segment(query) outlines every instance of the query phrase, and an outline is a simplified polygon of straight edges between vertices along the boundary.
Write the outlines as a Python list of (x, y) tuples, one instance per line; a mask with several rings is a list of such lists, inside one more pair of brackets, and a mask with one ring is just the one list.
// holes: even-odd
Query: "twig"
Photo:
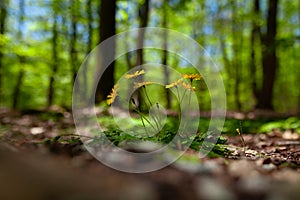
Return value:
[(242, 124), (240, 121), (240, 128), (237, 128), (236, 130), (239, 135), (241, 140), (243, 144), (243, 150), (245, 154), (246, 148), (246, 147), (244, 139), (242, 135), (243, 133), (242, 128)]

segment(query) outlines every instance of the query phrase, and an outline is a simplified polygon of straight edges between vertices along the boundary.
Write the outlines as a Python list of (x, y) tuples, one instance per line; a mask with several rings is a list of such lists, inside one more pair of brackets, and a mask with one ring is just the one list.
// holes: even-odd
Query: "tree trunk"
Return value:
[[(164, 31), (163, 36), (163, 49), (162, 61), (164, 73), (165, 85), (169, 84), (169, 72), (167, 66), (168, 62), (168, 53), (167, 48), (168, 48), (167, 44), (168, 36), (167, 31)], [(163, 5), (163, 17), (162, 24), (163, 28), (167, 28), (167, 23), (168, 19), (167, 17), (168, 13), (167, 12), (167, 8), (169, 3), (168, 0), (164, 0)], [(165, 89), (166, 99), (166, 108), (169, 109), (171, 108), (171, 96), (170, 91), (169, 89)]]
[[(146, 0), (143, 2), (145, 3), (141, 5), (139, 9), (139, 28), (147, 27), (148, 21), (149, 8), (150, 0)], [(144, 30), (140, 30), (139, 33), (138, 38), (138, 42), (137, 46), (140, 48), (137, 51), (137, 57), (136, 66), (142, 65), (144, 60), (143, 57), (143, 51), (144, 37), (145, 33)]]
[[(125, 35), (126, 51), (127, 49), (126, 57), (126, 61), (128, 69), (129, 70), (133, 68), (134, 64), (134, 52), (129, 52), (129, 49), (131, 41), (130, 41), (128, 37), (129, 37), (129, 34), (128, 33), (124, 33), (127, 35)], [(126, 28), (127, 29), (131, 28), (130, 27), (130, 19), (134, 16), (131, 16), (130, 11), (131, 6), (132, 5), (128, 4), (125, 9), (128, 14), (128, 16), (127, 20), (122, 21), (122, 22)]]
[[(26, 61), (24, 56), (20, 55), (19, 56), (19, 68), (20, 66), (19, 72), (17, 77), (17, 81), (13, 91), (13, 95), (12, 108), (15, 109), (18, 107), (20, 94), (22, 83), (23, 85), (23, 79), (25, 75), (24, 64)], [(22, 28), (24, 24), (25, 10), (25, 2), (24, 0), (20, 0), (19, 3), (19, 24), (17, 38), (20, 43), (22, 43), (23, 37)]]
[[(9, 2), (6, 0), (1, 0), (0, 5), (0, 35), (4, 35), (6, 31), (5, 29), (7, 13), (7, 9)], [(0, 100), (2, 99), (3, 92), (2, 91), (2, 84), (3, 66), (3, 53), (2, 51), (3, 47), (4, 46), (0, 45)], [(0, 105), (1, 105), (1, 101), (0, 101)]]
[[(234, 77), (234, 68), (232, 67), (232, 63), (229, 57), (229, 54), (227, 50), (226, 41), (226, 34), (224, 31), (224, 29), (219, 27), (220, 24), (224, 23), (223, 20), (222, 16), (218, 14), (216, 22), (214, 28), (220, 32), (219, 39), (221, 52), (222, 54), (222, 58), (224, 65), (225, 71), (227, 75), (228, 78), (226, 83), (227, 87), (228, 88), (226, 92), (227, 92), (228, 96), (232, 96), (232, 95), (234, 92), (234, 82), (232, 81), (232, 77)], [(222, 13), (224, 8), (221, 5), (218, 9), (218, 13)], [(226, 24), (226, 27), (230, 25), (228, 24), (230, 23)]]
[(250, 41), (250, 60), (249, 64), (250, 72), (251, 85), (252, 89), (252, 95), (255, 100), (259, 99), (258, 98), (258, 92), (256, 78), (257, 69), (256, 66), (256, 59), (257, 61), (256, 54), (256, 50), (255, 44), (260, 40), (261, 36), (261, 31), (260, 26), (258, 21), (260, 14), (260, 0), (256, 0), (254, 1), (253, 10), (254, 17), (252, 20), (252, 27)]
[(75, 0), (71, 1), (71, 32), (70, 45), (70, 49), (69, 53), (70, 55), (70, 59), (72, 78), (72, 87), (73, 87), (75, 80), (77, 72), (77, 64), (78, 66), (77, 53), (76, 45), (77, 43), (77, 24), (78, 16), (77, 16), (79, 11), (78, 8), (78, 0)]
[[(206, 34), (204, 28), (205, 24), (206, 24), (205, 20), (206, 16), (206, 5), (207, 1), (205, 0), (201, 0), (203, 1), (199, 2), (199, 6), (200, 10), (198, 8), (194, 10), (194, 15), (197, 16), (202, 16), (199, 18), (200, 17), (196, 17), (197, 21), (194, 22), (192, 26), (193, 26), (193, 37), (205, 50), (206, 46)], [(199, 88), (198, 102), (199, 107), (201, 110), (206, 109), (206, 108), (208, 104), (204, 99), (206, 94), (205, 90), (206, 90), (203, 84), (199, 83)], [(206, 56), (202, 54), (202, 55), (199, 56), (198, 61), (199, 65), (204, 65), (202, 64), (206, 62)], [(216, 16), (217, 21), (219, 17), (220, 16)], [(199, 13), (200, 11), (200, 15)]]
[[(52, 45), (52, 55), (51, 72), (49, 80), (48, 93), (47, 103), (48, 107), (52, 105), (53, 104), (54, 96), (54, 84), (55, 78), (58, 68), (58, 64), (57, 45), (58, 40), (57, 21), (57, 10), (54, 5), (53, 8), (53, 22), (54, 20), (52, 27), (52, 41), (51, 39)], [(55, 2), (52, 3), (55, 4)]]
[[(115, 55), (115, 43), (105, 49), (99, 49), (100, 57), (103, 59), (99, 63), (100, 74), (103, 73), (97, 86), (96, 96), (95, 103), (99, 103), (105, 99), (110, 92), (114, 85), (114, 61), (107, 67), (104, 72), (103, 69), (109, 60), (113, 59)], [(116, 35), (116, 18), (115, 20), (116, 12), (116, 0), (102, 0), (100, 7), (100, 28), (99, 33), (100, 39), (100, 43), (112, 36)]]
[[(20, 94), (22, 83), (23, 85), (23, 79), (25, 75), (25, 72), (23, 68), (21, 68), (18, 74), (16, 85), (15, 85), (13, 93), (13, 97), (12, 108), (15, 109), (18, 107)], [(20, 61), (21, 66), (24, 62), (24, 60), (23, 62), (21, 58)]]
[[(88, 36), (87, 40), (86, 53), (86, 57), (92, 50), (92, 45), (93, 39), (92, 37), (93, 33), (93, 29), (92, 25), (93, 21), (92, 8), (92, 0), (87, 0), (86, 4), (87, 22)], [(83, 67), (83, 78), (82, 83), (80, 87), (81, 95), (84, 99), (85, 101), (88, 100), (87, 97), (87, 89), (88, 85), (87, 78), (87, 74), (88, 60), (86, 60)]]
[(227, 74), (231, 75), (232, 74), (231, 70), (232, 72), (231, 68), (230, 59), (229, 61), (228, 54), (226, 48), (225, 40), (223, 36), (221, 35), (219, 38), (221, 48), (222, 56), (222, 61), (223, 59), (225, 69)]
[[(300, 91), (299, 89), (298, 98), (298, 116), (300, 116)], [(300, 27), (300, 0), (298, 0), (298, 21)], [(298, 81), (299, 83), (300, 79), (300, 72), (298, 78), (299, 76)]]
[[(148, 22), (149, 12), (150, 0), (145, 0), (143, 4), (139, 7), (139, 28), (141, 28), (147, 27)], [(140, 29), (138, 35), (137, 45), (138, 49), (137, 50), (136, 66), (139, 66), (143, 64), (144, 63), (143, 52), (144, 41), (145, 31), (141, 29)], [(139, 90), (138, 95), (138, 99), (140, 110), (144, 111), (147, 106), (146, 105), (143, 99), (143, 95), (141, 91), (142, 90)], [(137, 79), (138, 82), (142, 82), (143, 80), (143, 76), (139, 76)]]
[(235, 75), (234, 94), (235, 103), (237, 107), (237, 110), (241, 111), (240, 93), (239, 89), (240, 85), (240, 79), (241, 75), (240, 70), (241, 72), (242, 63), (240, 57), (240, 49), (243, 46), (238, 43), (242, 40), (239, 39), (238, 31), (240, 31), (240, 24), (238, 24), (237, 19), (237, 8), (236, 1), (234, 0), (231, 1), (232, 14), (233, 18), (232, 19), (232, 26), (233, 46), (233, 55), (232, 66), (235, 70), (234, 76)]
[(278, 61), (276, 53), (276, 45), (277, 23), (277, 14), (278, 0), (269, 0), (268, 5), (267, 28), (266, 34), (262, 36), (262, 60), (263, 74), (263, 78), (262, 89), (258, 101), (257, 108), (262, 109), (273, 110), (273, 102), (272, 104), (273, 96), (273, 91), (276, 74), (276, 71), (278, 67)]
[(92, 8), (92, 0), (87, 0), (86, 7), (87, 18), (88, 24), (87, 23), (88, 27), (88, 39), (87, 44), (86, 55), (87, 55), (91, 52), (92, 48), (92, 34), (93, 30), (92, 25), (93, 21)]

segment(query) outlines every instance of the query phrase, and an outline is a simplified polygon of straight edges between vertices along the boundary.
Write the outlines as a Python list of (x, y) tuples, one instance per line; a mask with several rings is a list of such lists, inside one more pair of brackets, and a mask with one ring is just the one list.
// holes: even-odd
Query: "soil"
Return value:
[[(223, 136), (227, 138), (226, 148), (232, 152), (224, 157), (210, 158), (206, 157), (195, 162), (178, 162), (160, 170), (141, 174), (133, 174), (116, 171), (102, 164), (90, 155), (79, 140), (68, 142), (57, 136), (62, 134), (70, 140), (75, 131), (71, 113), (64, 111), (57, 110), (49, 112), (27, 112), (23, 113), (0, 109), (0, 199), (145, 199), (254, 199), (281, 200), (288, 199), (299, 199), (300, 193), (300, 135), (289, 130), (284, 132), (276, 130), (266, 134), (242, 134), (246, 147), (242, 142), (240, 136)], [(185, 156), (198, 156), (198, 152), (186, 151)]]

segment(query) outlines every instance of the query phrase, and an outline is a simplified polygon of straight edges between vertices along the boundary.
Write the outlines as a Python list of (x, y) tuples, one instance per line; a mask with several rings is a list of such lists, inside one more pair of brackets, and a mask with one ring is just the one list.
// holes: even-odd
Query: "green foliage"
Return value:
[(291, 117), (283, 120), (275, 121), (274, 121), (267, 123), (264, 124), (260, 127), (259, 131), (262, 132), (270, 132), (276, 129), (278, 129), (282, 131), (289, 130), (290, 130), (294, 131), (300, 134), (300, 119), (295, 117)]
[[(237, 135), (235, 129), (240, 128), (240, 124), (242, 124), (242, 129), (244, 134), (263, 133), (261, 132), (266, 133), (270, 132), (275, 129), (279, 129), (280, 131), (291, 130), (300, 133), (300, 119), (296, 117), (289, 117), (291, 118), (283, 119), (262, 119), (250, 120), (226, 119), (225, 122), (222, 132), (225, 134), (232, 135)], [(207, 123), (205, 123), (206, 125), (207, 127)]]
[[(54, 104), (71, 107), (72, 81), (71, 62), (69, 52), (70, 48), (72, 15), (76, 16), (77, 30), (77, 37), (75, 48), (77, 59), (76, 70), (87, 54), (88, 44), (88, 28), (91, 24), (92, 48), (96, 46), (99, 40), (99, 34), (98, 1), (92, 1), (91, 10), (92, 21), (88, 21), (87, 0), (65, 1), (41, 1), (27, 0), (25, 4), (25, 16), (20, 16), (19, 1), (10, 1), (6, 23), (6, 31), (4, 35), (0, 35), (0, 50), (3, 54), (1, 73), (2, 77), (2, 88), (1, 105), (11, 106), (13, 90), (17, 82), (17, 77), (22, 68), (25, 72), (24, 79), (20, 89), (18, 109), (31, 108), (41, 108), (46, 106), (49, 78), (51, 74), (52, 54), (53, 47), (51, 42), (54, 14), (56, 15), (58, 36), (56, 46), (58, 53), (58, 71), (55, 75), (54, 93)], [(167, 28), (173, 29), (192, 37), (211, 54), (219, 67), (225, 84), (227, 95), (228, 109), (237, 109), (237, 101), (241, 102), (241, 110), (246, 111), (251, 110), (256, 102), (253, 95), (251, 80), (254, 79), (259, 89), (262, 83), (261, 51), (260, 40), (254, 43), (255, 61), (250, 60), (252, 21), (261, 26), (262, 34), (266, 29), (266, 3), (261, 2), (261, 16), (253, 12), (253, 1), (242, 1), (238, 2), (227, 0), (210, 2), (206, 0), (196, 0), (192, 1), (182, 0), (172, 1), (166, 5), (161, 1), (152, 1), (148, 26), (163, 26), (163, 17), (167, 17)], [(288, 111), (295, 110), (299, 104), (299, 91), (300, 69), (297, 65), (299, 58), (300, 43), (299, 36), (299, 14), (297, 1), (292, 1), (288, 3), (279, 2), (278, 33), (275, 44), (279, 60), (279, 68), (275, 83), (273, 100), (276, 111)], [(133, 1), (117, 1), (117, 32), (121, 32), (138, 26), (138, 7), (145, 1), (141, 0)], [(182, 73), (195, 73), (193, 68), (182, 59), (170, 53), (167, 60), (168, 65)], [(201, 102), (201, 109), (210, 110), (210, 95), (203, 80), (200, 87), (204, 89), (197, 95)], [(124, 56), (116, 61), (115, 80), (122, 76), (130, 68)], [(158, 50), (154, 53), (144, 51), (144, 61), (149, 62), (156, 61), (161, 62), (162, 52)], [(257, 72), (253, 75), (249, 68), (253, 61)], [(205, 57), (199, 57), (199, 67), (205, 62)], [(131, 60), (134, 65), (136, 57), (133, 51)], [(134, 42), (136, 38), (128, 38), (124, 45), (129, 41)], [(155, 89), (150, 88), (148, 93), (154, 93)], [(163, 72), (158, 70), (154, 74), (160, 74)], [(172, 100), (173, 108), (177, 102)], [(23, 18), (23, 25), (18, 21)], [(21, 63), (20, 57), (25, 58)]]
[(3, 47), (9, 43), (9, 39), (6, 35), (0, 34), (0, 43), (1, 51), (5, 50), (4, 49)]
[(243, 133), (247, 134), (250, 133), (256, 133), (258, 132), (260, 127), (265, 123), (266, 123), (271, 120), (264, 119), (250, 120), (249, 120), (229, 119), (226, 119), (223, 129), (223, 132), (232, 135), (236, 135), (236, 129), (239, 128), (240, 128), (240, 123), (242, 126)]
[[(107, 130), (103, 132), (108, 139), (115, 145), (119, 145), (124, 141), (135, 141), (140, 140), (147, 141), (156, 142), (164, 144), (169, 144), (178, 133), (178, 119), (174, 117), (168, 117), (165, 125), (162, 130), (153, 136), (147, 137), (142, 136), (144, 135), (137, 135), (135, 131), (138, 129), (137, 126), (141, 126), (141, 124), (136, 124), (135, 126), (131, 123), (128, 122), (129, 120), (125, 118), (122, 118), (123, 123), (119, 126), (115, 124), (114, 120), (109, 116), (103, 116), (99, 118), (99, 122), (101, 126), (107, 128)], [(201, 149), (204, 139), (204, 132), (198, 132), (197, 136), (192, 136), (188, 138), (183, 138), (180, 140), (181, 146), (191, 142), (190, 149), (197, 151)], [(226, 148), (221, 145), (225, 144), (226, 140), (225, 138), (220, 136), (217, 141), (217, 145), (206, 142), (206, 145), (210, 145), (214, 146), (212, 152), (208, 155), (213, 157), (218, 156), (224, 156), (227, 152)], [(205, 118), (201, 119), (201, 129), (204, 130), (208, 128), (210, 119)], [(104, 140), (96, 134), (93, 140), (92, 144), (100, 144)], [(121, 126), (126, 125), (127, 123), (127, 127), (118, 127)], [(139, 121), (138, 117), (136, 120)]]
[(133, 136), (118, 129), (113, 129), (109, 131), (104, 131), (105, 136), (110, 140), (113, 144), (118, 146), (122, 141), (139, 140), (140, 140), (140, 138), (136, 136)]

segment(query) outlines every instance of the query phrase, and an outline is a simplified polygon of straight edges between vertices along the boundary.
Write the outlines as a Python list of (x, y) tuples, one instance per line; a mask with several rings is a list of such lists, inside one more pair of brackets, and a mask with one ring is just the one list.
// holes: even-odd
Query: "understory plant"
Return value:
[[(146, 75), (145, 70), (141, 69), (132, 73), (125, 74), (126, 79), (133, 81), (133, 87), (145, 96), (143, 104), (147, 107), (146, 112), (142, 110), (139, 103), (137, 103), (135, 98), (129, 96), (129, 100), (132, 106), (133, 110), (137, 115), (144, 129), (145, 135), (135, 135), (135, 137), (128, 136), (131, 134), (122, 131), (122, 126), (116, 133), (116, 126), (106, 132), (107, 137), (112, 141), (113, 140), (117, 144), (121, 142), (121, 140), (132, 139), (148, 140), (156, 142), (168, 143), (174, 138), (177, 133), (182, 137), (177, 143), (177, 149), (181, 150), (182, 146), (190, 140), (194, 141), (190, 145), (190, 149), (199, 150), (205, 134), (199, 132), (195, 134), (186, 133), (186, 123), (181, 124), (181, 129), (178, 124), (181, 122), (182, 110), (187, 110), (192, 109), (191, 105), (196, 101), (192, 99), (193, 93), (199, 93), (199, 80), (203, 79), (199, 73), (183, 74), (172, 82), (163, 86), (165, 89), (169, 89), (173, 91), (177, 97), (177, 99), (178, 115), (177, 119), (167, 115), (166, 124), (162, 124), (163, 118), (166, 114), (165, 112), (159, 103), (152, 100), (149, 94), (148, 87), (157, 83), (149, 81), (143, 81), (142, 76)], [(117, 98), (119, 90), (119, 86), (117, 83), (112, 89), (111, 93), (107, 97), (107, 105), (113, 105)], [(217, 143), (223, 143), (226, 141), (221, 137)], [(132, 127), (133, 131), (136, 127)]]

